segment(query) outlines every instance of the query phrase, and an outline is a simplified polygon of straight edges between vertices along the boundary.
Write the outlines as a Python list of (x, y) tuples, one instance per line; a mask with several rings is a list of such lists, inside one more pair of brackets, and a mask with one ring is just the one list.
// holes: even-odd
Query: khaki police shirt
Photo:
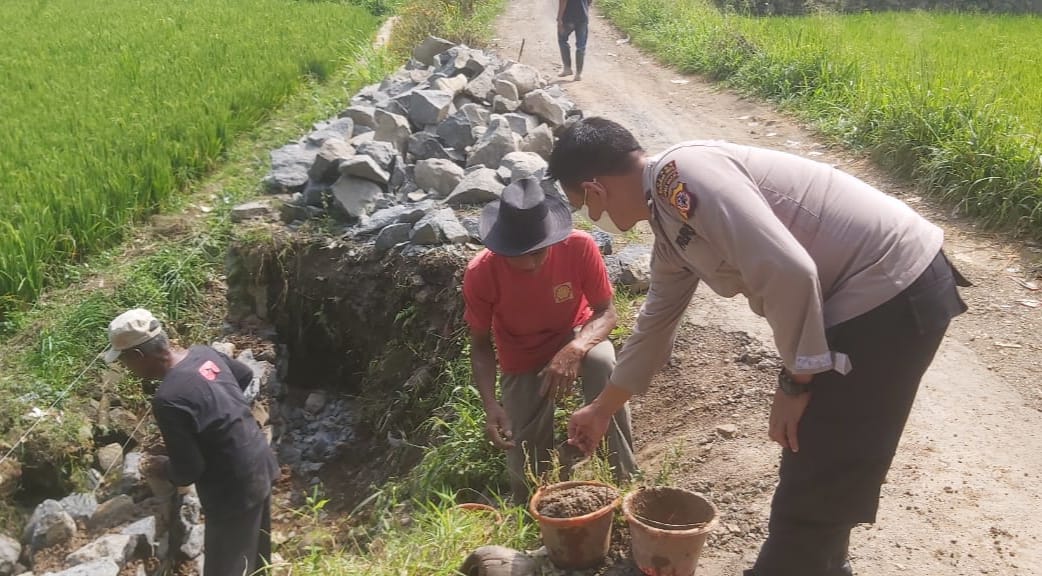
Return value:
[(847, 356), (830, 351), (824, 330), (883, 304), (912, 283), (937, 255), (943, 242), (943, 232), (900, 201), (837, 169), (787, 153), (715, 141), (684, 142), (649, 160), (643, 179), (652, 212), (650, 223), (655, 236), (651, 268), (651, 287), (632, 334), (621, 353), (610, 383), (639, 394), (647, 389), (653, 376), (670, 357), (676, 330), (700, 280), (721, 296), (746, 295), (751, 310), (767, 319), (786, 367), (794, 373), (817, 373), (834, 370), (845, 374), (851, 367)]

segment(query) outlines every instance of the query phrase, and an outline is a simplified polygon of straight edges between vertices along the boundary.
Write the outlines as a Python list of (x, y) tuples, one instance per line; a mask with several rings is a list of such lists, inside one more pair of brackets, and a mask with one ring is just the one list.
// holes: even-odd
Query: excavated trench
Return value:
[(271, 229), (269, 235), (247, 234), (230, 249), (226, 264), (230, 322), (242, 332), (266, 335), (277, 343), (278, 377), (270, 393), (274, 443), (282, 463), (291, 467), (298, 479), (311, 484), (321, 481), (325, 490), (339, 506), (350, 507), (367, 497), (371, 488), (414, 464), (420, 453), (390, 439), (410, 434), (433, 412), (444, 363), (458, 356), (462, 343), (461, 274), (471, 253), (464, 246), (415, 247), (381, 256), (363, 245)]

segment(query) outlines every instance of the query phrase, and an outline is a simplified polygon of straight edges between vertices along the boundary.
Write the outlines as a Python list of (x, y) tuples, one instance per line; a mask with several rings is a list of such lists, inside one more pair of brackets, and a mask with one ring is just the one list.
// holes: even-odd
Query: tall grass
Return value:
[(467, 490), (476, 495), (497, 493), (507, 486), (504, 452), (492, 446), (485, 433), (485, 412), (478, 391), (471, 381), (469, 347), (464, 347), (459, 357), (449, 362), (441, 380), (440, 407), (421, 427), (424, 436), (430, 439), (431, 445), (417, 468), (412, 471), (410, 481), (421, 491)]
[(454, 42), (479, 47), (491, 36), (494, 19), (500, 12), (506, 0), (429, 0), (421, 1), (411, 0), (404, 3), (399, 9), (400, 21), (396, 24), (390, 43), (391, 51), (404, 59), (411, 53), (412, 49), (430, 35), (435, 35)]
[[(171, 335), (184, 344), (207, 342), (220, 334), (225, 310), (220, 273), (231, 227), (229, 216), (233, 205), (256, 194), (256, 186), (268, 169), (267, 152), (299, 134), (314, 122), (334, 115), (358, 88), (382, 78), (393, 66), (386, 51), (372, 49), (368, 43), (355, 45), (349, 66), (340, 67), (325, 83), (311, 78), (267, 119), (235, 140), (218, 167), (177, 198), (212, 206), (213, 211), (200, 218), (177, 219), (174, 227), (152, 227), (134, 232), (132, 245), (111, 247), (66, 270), (71, 286), (50, 291), (27, 309), (0, 319), (0, 442), (9, 447), (36, 420), (29, 417), (32, 407), (45, 408), (70, 386), (69, 394), (57, 405), (58, 417), (41, 420), (26, 444), (19, 445), (15, 454), (27, 467), (43, 461), (63, 470), (64, 480), (75, 481), (92, 461), (90, 435), (69, 442), (69, 437), (90, 429), (88, 402), (105, 382), (104, 364), (95, 357), (106, 345), (106, 327), (111, 318), (128, 308), (141, 306), (152, 310), (164, 320)], [(145, 399), (137, 380), (128, 378), (116, 381), (113, 391), (125, 407), (140, 415)]]
[(600, 5), (617, 24), (633, 35), (634, 41), (684, 71), (702, 73), (781, 102), (817, 121), (822, 130), (851, 144), (868, 148), (882, 164), (913, 178), (934, 193), (986, 222), (1042, 237), (1042, 83), (1042, 68), (1036, 63), (1042, 48), (1042, 19), (1037, 17), (915, 12), (795, 17), (755, 18), (721, 13), (706, 0), (604, 0)]
[(235, 135), (254, 125), (298, 87), (303, 78), (326, 79), (360, 40), (366, 43), (378, 20), (365, 9), (342, 2), (300, 2), (288, 0), (110, 0), (105, 2), (10, 0), (0, 3), (0, 76), (5, 86), (0, 92), (0, 226), (0, 313), (40, 294), (56, 267), (115, 242), (134, 218), (156, 210), (172, 193), (219, 162)]
[(536, 548), (538, 539), (538, 529), (528, 518), (524, 508), (515, 506), (501, 508), (499, 512), (500, 522), (490, 514), (469, 512), (455, 508), (455, 501), (451, 496), (442, 494), (416, 505), (410, 512), (407, 522), (391, 522), (374, 538), (363, 543), (349, 541), (342, 551), (330, 553), (313, 553), (291, 560), (292, 573), (308, 576), (319, 575), (364, 574), (368, 576), (400, 576), (405, 575), (454, 576), (468, 554), (481, 546), (496, 544), (522, 550)]

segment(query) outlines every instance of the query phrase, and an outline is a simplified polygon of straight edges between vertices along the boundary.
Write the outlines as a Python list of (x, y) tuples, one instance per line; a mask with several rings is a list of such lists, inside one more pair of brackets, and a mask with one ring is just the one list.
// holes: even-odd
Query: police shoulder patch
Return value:
[(675, 161), (670, 161), (660, 168), (655, 179), (655, 186), (657, 194), (661, 197), (668, 198), (669, 193), (678, 182), (679, 178), (679, 172)]
[(694, 212), (697, 201), (684, 182), (677, 182), (669, 192), (667, 198), (671, 206), (673, 206), (684, 220), (688, 220)]

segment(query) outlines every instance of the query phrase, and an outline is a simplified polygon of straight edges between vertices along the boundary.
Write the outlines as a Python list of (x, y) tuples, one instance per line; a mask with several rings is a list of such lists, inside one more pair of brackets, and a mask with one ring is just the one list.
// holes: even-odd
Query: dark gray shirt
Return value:
[(588, 22), (589, 0), (567, 0), (567, 4), (563, 16), (563, 21), (571, 23), (583, 23)]
[(189, 349), (186, 357), (169, 371), (163, 380), (152, 402), (154, 414), (165, 442), (170, 460), (169, 475), (172, 482), (181, 486), (195, 483), (202, 504), (208, 516), (222, 516), (247, 509), (266, 499), (278, 474), (276, 460), (242, 393), (254, 376), (249, 367), (206, 346), (196, 346)]

